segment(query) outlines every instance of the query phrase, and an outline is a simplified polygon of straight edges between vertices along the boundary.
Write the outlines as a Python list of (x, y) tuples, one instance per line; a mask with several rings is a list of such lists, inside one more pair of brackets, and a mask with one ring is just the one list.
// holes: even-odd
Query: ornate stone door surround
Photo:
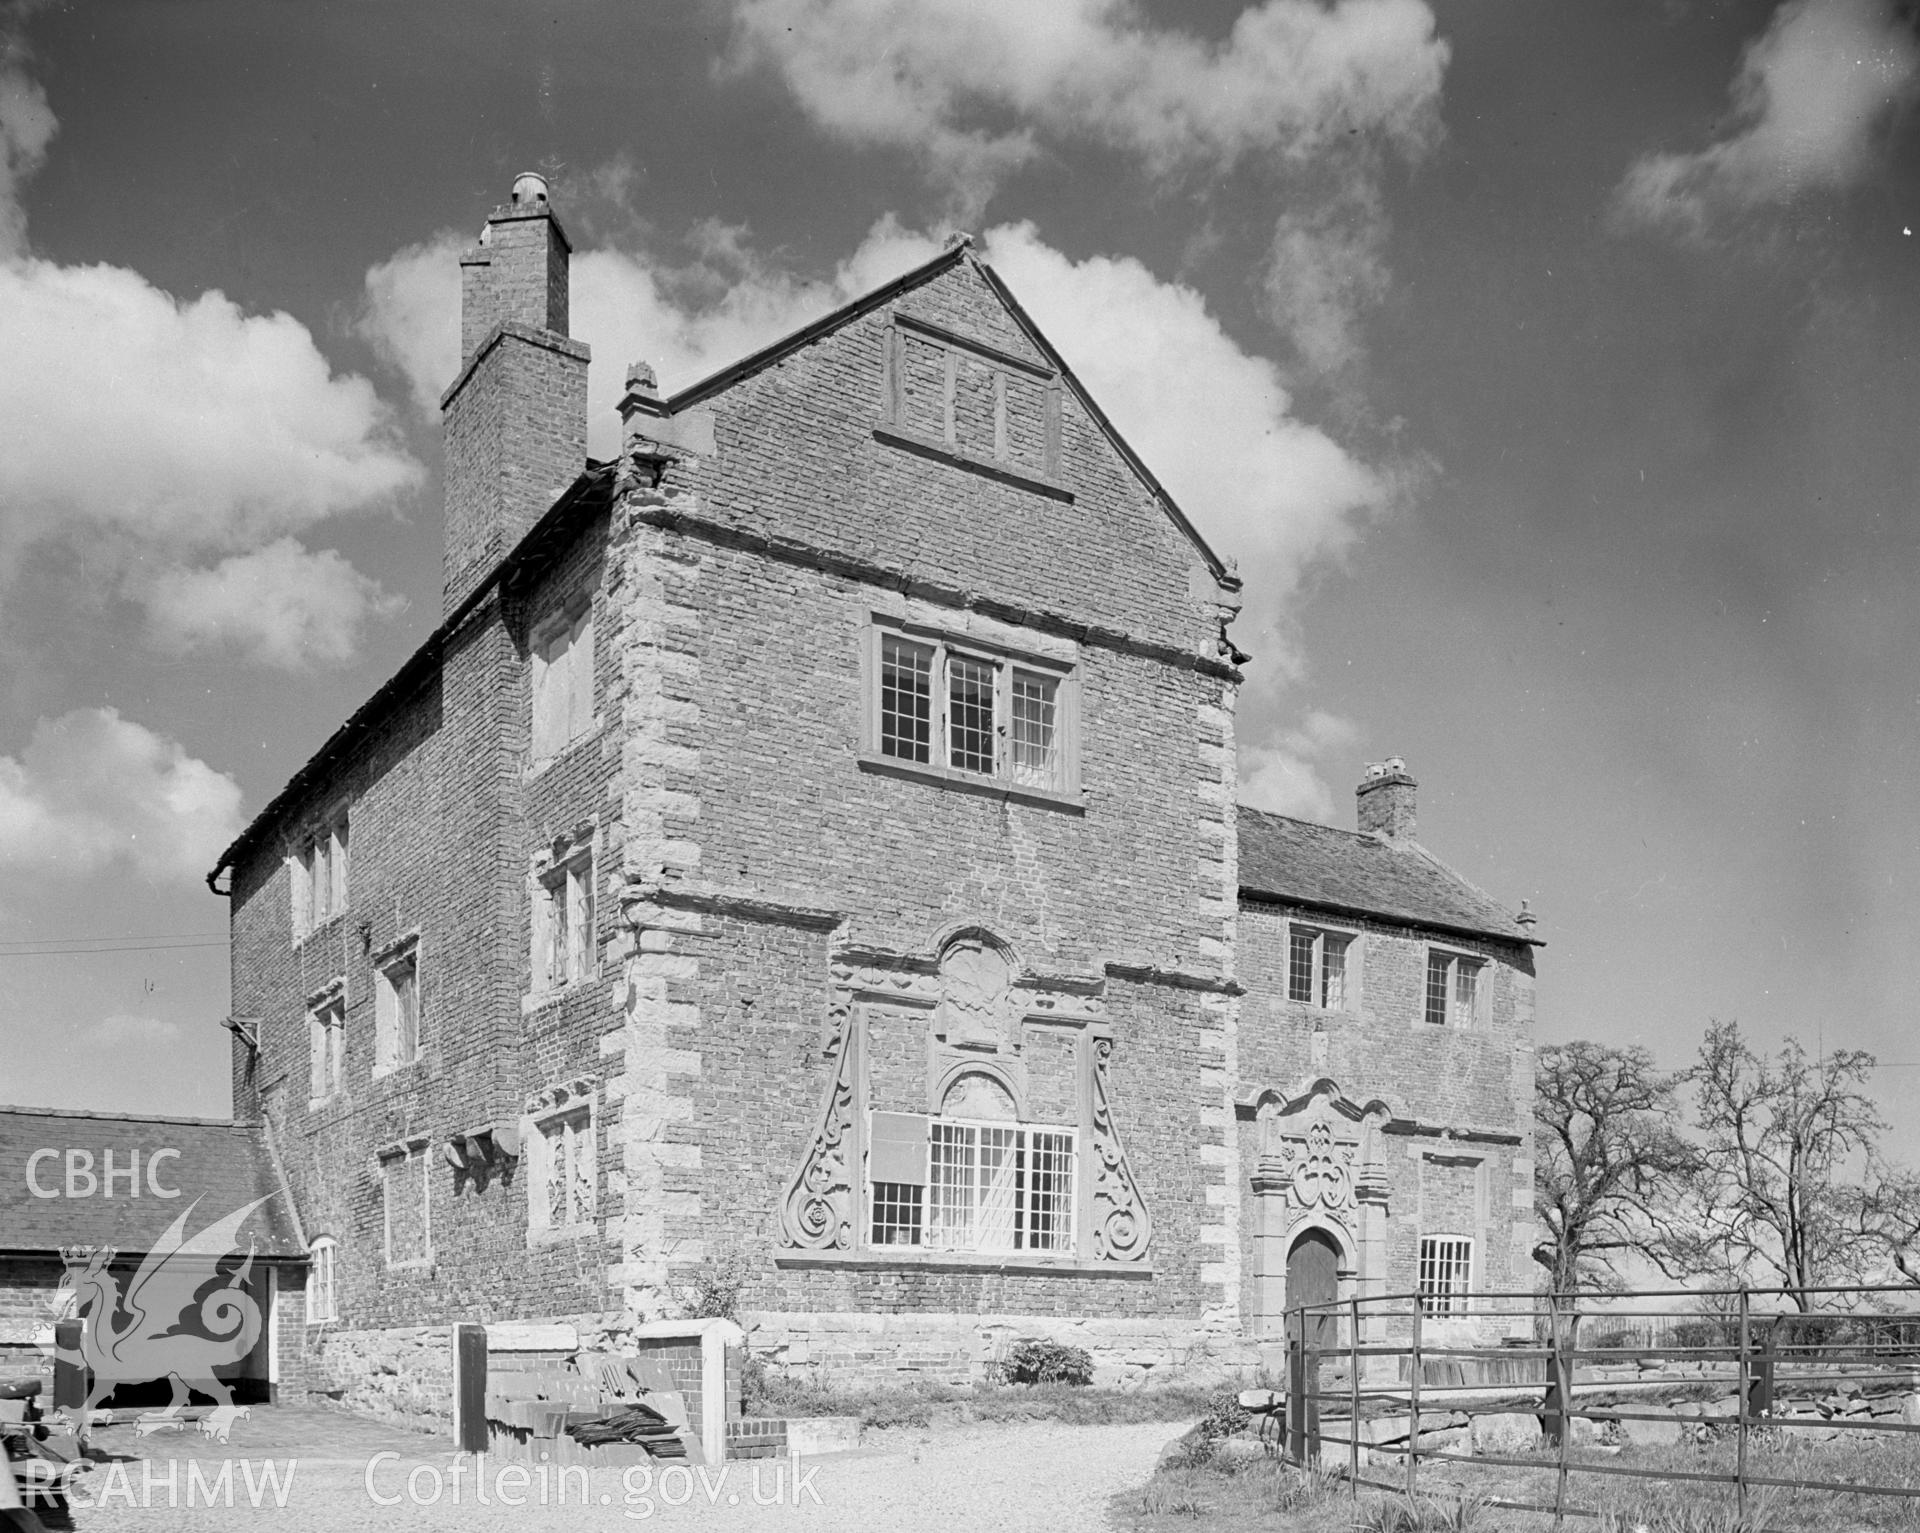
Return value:
[(1106, 1082), (1115, 1039), (1106, 1015), (1104, 976), (1039, 973), (1023, 965), (1013, 946), (979, 923), (959, 923), (940, 930), (921, 953), (897, 953), (846, 944), (833, 953), (825, 1051), (833, 1069), (813, 1133), (776, 1212), (781, 1265), (840, 1260), (1007, 1266), (1020, 1260), (892, 1247), (869, 1249), (864, 1171), (867, 1089), (865, 1046), (868, 1020), (875, 1011), (920, 1013), (927, 1024), (926, 1112), (938, 1116), (952, 1091), (977, 1077), (994, 1083), (1022, 1114), (1029, 1093), (1025, 1048), (1035, 1028), (1071, 1034), (1076, 1062), (1078, 1135), (1075, 1248), (1070, 1260), (1036, 1253), (1031, 1264), (1045, 1270), (1129, 1270), (1144, 1277), (1153, 1228), (1115, 1125)]
[(1236, 1116), (1252, 1120), (1257, 1136), (1257, 1166), (1252, 1176), (1254, 1248), (1251, 1329), (1256, 1336), (1278, 1338), (1284, 1334), (1287, 1260), (1295, 1242), (1309, 1228), (1327, 1234), (1340, 1253), (1337, 1274), (1340, 1299), (1384, 1294), (1387, 1269), (1386, 1237), (1390, 1188), (1380, 1143), (1383, 1125), (1404, 1113), (1386, 1098), (1352, 1099), (1332, 1077), (1310, 1077), (1289, 1094), (1273, 1088), (1242, 1094)]

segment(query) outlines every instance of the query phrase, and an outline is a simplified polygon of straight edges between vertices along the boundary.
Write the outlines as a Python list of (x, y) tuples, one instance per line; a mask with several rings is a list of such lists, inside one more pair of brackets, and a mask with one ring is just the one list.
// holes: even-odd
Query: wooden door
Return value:
[[(1293, 1244), (1288, 1255), (1286, 1271), (1286, 1306), (1291, 1313), (1303, 1305), (1332, 1305), (1338, 1298), (1338, 1248), (1330, 1237), (1320, 1230), (1307, 1230)], [(1336, 1331), (1336, 1316), (1330, 1308), (1308, 1317), (1303, 1341), (1308, 1350), (1321, 1351), (1333, 1345)]]

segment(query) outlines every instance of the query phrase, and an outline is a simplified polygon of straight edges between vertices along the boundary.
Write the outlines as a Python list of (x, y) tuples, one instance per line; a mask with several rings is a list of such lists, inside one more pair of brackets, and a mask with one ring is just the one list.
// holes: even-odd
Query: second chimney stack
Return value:
[(1383, 762), (1367, 764), (1363, 778), (1356, 790), (1358, 828), (1360, 832), (1381, 835), (1390, 840), (1411, 840), (1415, 836), (1417, 783), (1408, 772), (1403, 758), (1393, 757)]
[(570, 245), (551, 209), (546, 180), (528, 172), (515, 179), (510, 202), (492, 213), (478, 243), (462, 257), (462, 371), (441, 402), (446, 427), (445, 612), (452, 612), (577, 478), (586, 463), (588, 347), (568, 336)]

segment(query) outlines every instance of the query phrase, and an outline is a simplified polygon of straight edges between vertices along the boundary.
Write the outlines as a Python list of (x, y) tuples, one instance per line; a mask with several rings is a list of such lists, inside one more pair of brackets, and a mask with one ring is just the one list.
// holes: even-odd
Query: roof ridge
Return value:
[(1380, 841), (1385, 844), (1382, 838), (1372, 833), (1354, 830), (1303, 817), (1266, 809), (1236, 801), (1237, 810), (1241, 813), (1257, 815), (1269, 819), (1282, 820), (1316, 830), (1349, 837), (1357, 840)]
[(804, 323), (760, 347), (712, 371), (660, 403), (669, 417), (769, 366), (810, 341), (833, 330), (862, 313), (932, 278), (948, 266), (959, 264), (971, 252), (971, 238), (948, 244), (940, 252), (897, 276), (843, 302), (820, 317)]

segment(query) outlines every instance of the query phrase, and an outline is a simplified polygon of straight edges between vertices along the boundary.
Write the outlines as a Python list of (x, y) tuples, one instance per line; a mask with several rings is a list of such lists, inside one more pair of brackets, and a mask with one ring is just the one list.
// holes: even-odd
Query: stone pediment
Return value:
[(1402, 1120), (1408, 1117), (1404, 1103), (1394, 1094), (1376, 1094), (1361, 1098), (1350, 1097), (1332, 1076), (1311, 1076), (1298, 1082), (1290, 1089), (1271, 1087), (1244, 1088), (1235, 1100), (1238, 1116), (1262, 1118), (1267, 1116), (1294, 1117), (1313, 1108), (1315, 1103), (1324, 1102), (1328, 1112), (1354, 1124), (1376, 1116), (1382, 1122)]
[(1259, 1194), (1281, 1198), (1288, 1211), (1288, 1223), (1317, 1218), (1351, 1231), (1363, 1203), (1385, 1203), (1387, 1182), (1379, 1145), (1381, 1128), (1398, 1115), (1394, 1104), (1382, 1096), (1357, 1099), (1346, 1094), (1332, 1077), (1317, 1077), (1303, 1082), (1291, 1093), (1273, 1088), (1242, 1094), (1237, 1106), (1259, 1123), (1259, 1160), (1252, 1187)]

